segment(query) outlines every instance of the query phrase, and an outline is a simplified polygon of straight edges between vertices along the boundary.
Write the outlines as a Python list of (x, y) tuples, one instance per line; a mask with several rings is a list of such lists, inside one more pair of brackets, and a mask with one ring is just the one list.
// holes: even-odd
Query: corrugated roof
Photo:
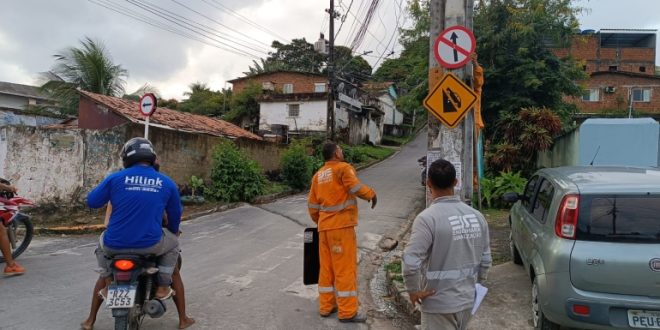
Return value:
[(656, 80), (660, 79), (660, 76), (649, 74), (640, 73), (623, 71), (597, 71), (591, 73), (590, 76), (595, 76), (611, 74), (618, 75), (623, 75), (631, 77), (640, 78), (644, 78)]
[[(154, 123), (164, 128), (179, 131), (194, 133), (201, 133), (216, 136), (223, 136), (233, 138), (246, 138), (258, 140), (262, 140), (262, 138), (235, 125), (225, 121), (204, 116), (181, 112), (165, 108), (159, 107), (155, 113), (150, 119), (150, 123)], [(123, 99), (84, 91), (80, 91), (81, 94), (107, 107), (112, 111), (129, 120), (134, 123), (143, 122), (144, 118), (139, 112), (139, 107), (138, 102)]]
[(394, 84), (394, 82), (370, 82), (362, 84), (363, 89), (370, 91), (376, 91), (387, 90), (390, 86)]
[(37, 99), (51, 100), (40, 91), (39, 87), (27, 85), (18, 84), (7, 82), (0, 82), (0, 93), (26, 97)]

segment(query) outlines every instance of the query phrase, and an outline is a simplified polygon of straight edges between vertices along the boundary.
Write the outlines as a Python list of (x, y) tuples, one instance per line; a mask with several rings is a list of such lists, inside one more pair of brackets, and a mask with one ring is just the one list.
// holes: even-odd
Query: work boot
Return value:
[(362, 323), (366, 322), (367, 318), (367, 316), (365, 313), (361, 312), (357, 312), (353, 317), (346, 319), (339, 319), (340, 322), (350, 323), (348, 322), (357, 323)]
[(336, 306), (332, 308), (331, 311), (327, 312), (320, 312), (320, 316), (323, 317), (328, 317), (332, 314), (336, 313), (338, 311), (338, 307)]
[(16, 262), (15, 261), (11, 264), (9, 264), (5, 266), (3, 275), (8, 276), (21, 275), (25, 273), (25, 269), (20, 265)]

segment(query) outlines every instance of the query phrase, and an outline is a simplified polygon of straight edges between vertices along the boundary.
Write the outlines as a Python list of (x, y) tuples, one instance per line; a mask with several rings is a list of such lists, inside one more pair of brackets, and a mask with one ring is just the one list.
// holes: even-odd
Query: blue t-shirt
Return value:
[(111, 202), (113, 209), (104, 237), (104, 245), (116, 249), (144, 248), (152, 246), (159, 242), (162, 236), (162, 219), (163, 211), (166, 211), (168, 220), (167, 229), (173, 233), (178, 233), (182, 209), (179, 194), (176, 184), (167, 176), (156, 171), (153, 167), (139, 164), (107, 176), (87, 197), (87, 205), (91, 208), (99, 208)]

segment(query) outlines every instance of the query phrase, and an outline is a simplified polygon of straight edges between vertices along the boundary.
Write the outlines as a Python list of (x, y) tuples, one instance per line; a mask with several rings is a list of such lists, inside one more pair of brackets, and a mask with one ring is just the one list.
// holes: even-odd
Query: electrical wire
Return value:
[(213, 6), (213, 4), (209, 3), (208, 0), (201, 0), (204, 2), (218, 9), (223, 10), (228, 12), (232, 15), (242, 20), (252, 26), (264, 32), (269, 34), (274, 37), (286, 43), (291, 43), (291, 41), (281, 36), (267, 28), (260, 25), (256, 23), (223, 4), (216, 0), (211, 0), (218, 6)]
[(113, 3), (108, 0), (88, 0), (89, 2), (117, 13), (154, 27), (180, 36), (184, 38), (202, 43), (212, 47), (232, 53), (241, 56), (248, 56), (254, 58), (260, 58), (253, 55), (233, 50), (229, 48), (221, 46), (215, 43), (209, 42), (191, 34), (153, 19), (143, 15), (139, 14), (134, 11), (115, 3)]

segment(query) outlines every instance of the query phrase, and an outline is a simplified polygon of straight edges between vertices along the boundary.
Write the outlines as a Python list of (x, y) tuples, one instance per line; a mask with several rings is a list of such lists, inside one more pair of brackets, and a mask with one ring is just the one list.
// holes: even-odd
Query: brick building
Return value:
[(264, 90), (267, 90), (285, 94), (304, 93), (325, 93), (327, 89), (327, 85), (328, 81), (327, 76), (319, 74), (288, 71), (273, 71), (234, 79), (227, 81), (233, 85), (233, 91), (236, 93), (243, 91), (249, 84), (253, 83), (260, 84)]
[(551, 50), (559, 57), (571, 56), (579, 61), (589, 76), (587, 80), (580, 82), (585, 89), (585, 94), (581, 97), (568, 99), (576, 104), (580, 112), (584, 115), (590, 115), (628, 111), (660, 114), (660, 77), (655, 75), (656, 39), (656, 30), (610, 29), (601, 29), (600, 31), (586, 30), (574, 38), (570, 48), (555, 48)]

